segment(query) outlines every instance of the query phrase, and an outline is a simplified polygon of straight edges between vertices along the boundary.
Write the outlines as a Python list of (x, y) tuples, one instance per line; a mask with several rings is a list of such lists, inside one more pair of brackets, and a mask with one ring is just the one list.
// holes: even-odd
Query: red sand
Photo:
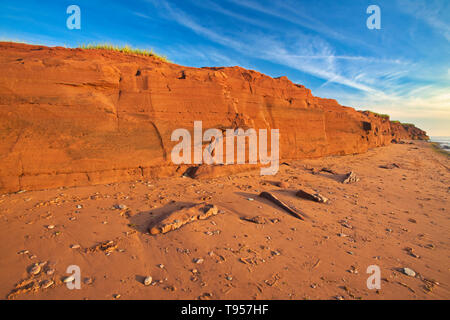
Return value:
[[(20, 280), (28, 278), (27, 268), (38, 262), (48, 261), (56, 271), (53, 276), (42, 275), (42, 279), (53, 278), (57, 284), (49, 288), (17, 295), (17, 299), (113, 299), (113, 295), (120, 294), (120, 299), (196, 299), (208, 292), (213, 299), (334, 299), (337, 295), (347, 299), (450, 299), (448, 211), (449, 160), (431, 149), (425, 141), (413, 144), (394, 145), (370, 150), (366, 154), (289, 162), (290, 166), (283, 165), (276, 177), (260, 177), (259, 171), (206, 180), (175, 177), (145, 182), (127, 182), (116, 184), (47, 190), (5, 195), (0, 198), (0, 240), (1, 246), (0, 275), (0, 295), (6, 297)], [(204, 202), (216, 204), (221, 213), (208, 219), (194, 222), (166, 234), (153, 236), (148, 233), (148, 227), (154, 218), (183, 204)], [(261, 191), (268, 191), (312, 217), (308, 222), (297, 219), (257, 196)], [(80, 290), (69, 290), (61, 281), (68, 266), (73, 264), (80, 266), (82, 279), (91, 277), (93, 284), (82, 284)], [(354, 170), (361, 181), (346, 185), (337, 181), (340, 177), (324, 173), (313, 175), (305, 166), (315, 168), (329, 167), (339, 173)], [(331, 200), (328, 205), (297, 198), (293, 194), (302, 186), (313, 188)], [(381, 267), (381, 290), (368, 290), (366, 269), (370, 264)], [(87, 253), (83, 250), (109, 240), (116, 240), (119, 251), (114, 251), (108, 256), (101, 251)], [(266, 218), (267, 224), (257, 224), (240, 219), (258, 215)], [(412, 268), (418, 275), (410, 278), (397, 270), (404, 267)], [(145, 287), (142, 283), (145, 276), (152, 276), (157, 285)], [(378, 167), (393, 162), (399, 164), (401, 168), (385, 169)], [(275, 187), (272, 183), (282, 181), (289, 185), (286, 189)], [(115, 204), (125, 204), (130, 211), (112, 209)], [(437, 282), (429, 293), (425, 286), (431, 283), (421, 279)], [(420, 257), (416, 258), (405, 251), (408, 246)], [(202, 264), (193, 263), (196, 258), (205, 259)], [(248, 258), (249, 264), (242, 263), (239, 258)], [(73, 244), (79, 244), (82, 249), (71, 249)], [(17, 254), (22, 250), (28, 250), (29, 254)], [(340, 232), (349, 236), (339, 237)]]

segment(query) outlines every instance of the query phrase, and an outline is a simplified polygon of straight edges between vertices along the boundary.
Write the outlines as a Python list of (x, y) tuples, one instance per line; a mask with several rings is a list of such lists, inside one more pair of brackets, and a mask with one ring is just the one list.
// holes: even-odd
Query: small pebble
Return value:
[(50, 280), (44, 280), (41, 286), (41, 287), (45, 289), (50, 287), (50, 286), (54, 284), (54, 281)]
[(144, 280), (144, 285), (149, 286), (152, 282), (152, 278), (151, 276), (147, 276)]
[(47, 275), (53, 275), (55, 271), (54, 269), (48, 269), (46, 272)]
[(41, 269), (42, 268), (38, 265), (34, 265), (30, 270), (30, 274), (36, 275), (40, 273)]
[(409, 268), (403, 268), (402, 271), (404, 274), (412, 277), (415, 277), (416, 274), (415, 271)]
[(63, 281), (64, 283), (73, 282), (75, 280), (75, 276), (73, 275), (66, 277)]

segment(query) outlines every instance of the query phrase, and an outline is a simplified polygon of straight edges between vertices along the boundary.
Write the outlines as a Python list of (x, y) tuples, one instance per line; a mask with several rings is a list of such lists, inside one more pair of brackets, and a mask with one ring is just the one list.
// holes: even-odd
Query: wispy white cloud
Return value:
[(428, 0), (424, 2), (421, 2), (409, 0), (398, 0), (398, 5), (400, 9), (404, 12), (413, 16), (417, 19), (422, 20), (438, 33), (442, 35), (446, 40), (450, 42), (450, 2), (447, 0)]
[[(200, 22), (176, 6), (165, 2), (158, 2), (167, 17), (202, 37), (233, 50), (241, 57), (261, 59), (296, 70), (323, 80), (322, 84), (312, 88), (315, 95), (336, 98), (343, 104), (390, 114), (395, 118), (434, 117), (450, 120), (450, 91), (449, 81), (450, 69), (444, 68), (440, 74), (415, 62), (392, 56), (382, 57), (358, 55), (338, 54), (327, 38), (320, 35), (329, 31), (312, 19), (307, 20), (310, 27), (318, 31), (319, 35), (306, 34), (299, 30), (289, 32), (289, 34), (265, 33), (260, 30), (250, 33), (243, 33), (231, 28), (225, 31), (207, 20)], [(197, 49), (193, 47), (185, 48), (184, 53), (174, 52), (171, 57), (186, 54), (199, 57), (200, 61), (222, 65), (235, 65), (237, 61), (229, 58), (229, 50), (225, 55), (213, 46)], [(290, 20), (289, 16), (267, 9), (252, 1), (245, 0), (241, 1), (229, 0), (240, 6), (245, 6), (266, 14), (274, 15), (280, 18)], [(211, 8), (216, 11), (250, 24), (259, 25), (255, 19), (245, 17), (216, 5)], [(437, 78), (444, 80), (438, 85), (434, 82)]]

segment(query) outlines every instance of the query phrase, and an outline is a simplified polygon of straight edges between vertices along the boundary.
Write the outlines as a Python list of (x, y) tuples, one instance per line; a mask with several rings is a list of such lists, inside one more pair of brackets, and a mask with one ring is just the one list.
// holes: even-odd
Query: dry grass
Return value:
[(154, 57), (164, 62), (170, 62), (166, 56), (163, 56), (155, 53), (152, 49), (150, 50), (135, 48), (133, 48), (127, 45), (123, 46), (118, 46), (106, 43), (95, 43), (91, 44), (84, 44), (79, 46), (79, 48), (86, 49), (93, 49), (106, 50), (115, 51), (127, 54), (133, 54), (138, 55), (149, 56)]

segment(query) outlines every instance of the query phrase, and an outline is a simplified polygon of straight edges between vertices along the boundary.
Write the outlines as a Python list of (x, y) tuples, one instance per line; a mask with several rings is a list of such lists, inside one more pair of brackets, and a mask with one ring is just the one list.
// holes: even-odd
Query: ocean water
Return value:
[(445, 151), (450, 152), (450, 137), (448, 136), (437, 136), (433, 137), (430, 137), (430, 139), (432, 142), (436, 142), (439, 143), (440, 147), (445, 150)]

